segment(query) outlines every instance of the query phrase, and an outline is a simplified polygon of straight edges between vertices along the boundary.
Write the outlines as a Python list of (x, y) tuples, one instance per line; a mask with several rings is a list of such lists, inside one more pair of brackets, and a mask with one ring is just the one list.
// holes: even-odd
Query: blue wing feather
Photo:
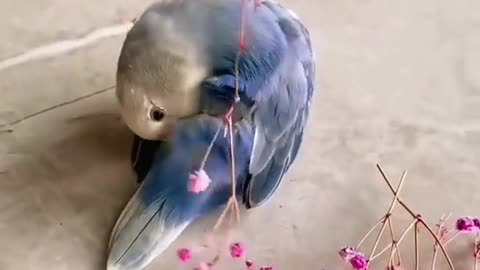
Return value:
[[(303, 131), (308, 117), (310, 104), (314, 89), (315, 77), (315, 61), (308, 31), (303, 24), (281, 5), (265, 0), (260, 7), (255, 10), (251, 6), (247, 18), (246, 28), (247, 40), (247, 50), (243, 53), (239, 63), (240, 92), (246, 96), (241, 98), (241, 104), (248, 98), (251, 102), (249, 106), (255, 106), (251, 119), (255, 126), (255, 136), (249, 170), (252, 176), (246, 187), (245, 196), (247, 207), (255, 207), (265, 202), (277, 189), (284, 175), (296, 158), (303, 139)], [(228, 100), (233, 103), (235, 85), (234, 62), (239, 46), (221, 44), (222, 48), (213, 46), (216, 50), (214, 68), (218, 72), (210, 80), (217, 90), (228, 97), (223, 96), (223, 101)]]

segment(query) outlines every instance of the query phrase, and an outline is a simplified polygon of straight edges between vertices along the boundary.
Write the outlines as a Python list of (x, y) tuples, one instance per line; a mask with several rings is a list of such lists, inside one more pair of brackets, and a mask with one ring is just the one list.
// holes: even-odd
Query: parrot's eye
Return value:
[(165, 112), (161, 108), (156, 106), (152, 106), (149, 111), (149, 118), (154, 121), (158, 122), (162, 121), (162, 120), (165, 116)]

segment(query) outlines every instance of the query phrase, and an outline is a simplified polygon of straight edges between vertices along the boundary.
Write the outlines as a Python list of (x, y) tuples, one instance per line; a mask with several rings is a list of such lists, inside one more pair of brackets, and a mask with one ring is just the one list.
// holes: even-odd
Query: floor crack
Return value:
[(130, 29), (133, 24), (131, 21), (126, 23), (99, 28), (79, 38), (57, 41), (46, 45), (34, 48), (12, 57), (0, 60), (0, 71), (21, 64), (38, 60), (57, 56), (79, 48), (85, 47), (100, 40), (119, 35), (124, 34)]

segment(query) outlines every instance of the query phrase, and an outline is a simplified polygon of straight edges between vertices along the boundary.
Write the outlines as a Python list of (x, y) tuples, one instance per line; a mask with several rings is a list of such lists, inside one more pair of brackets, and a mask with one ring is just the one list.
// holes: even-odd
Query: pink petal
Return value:
[(354, 257), (357, 255), (363, 254), (356, 249), (356, 248), (348, 246), (347, 246), (343, 248), (338, 252), (338, 253), (343, 260), (347, 262), (348, 262)]
[(208, 187), (211, 181), (210, 177), (208, 175), (204, 170), (199, 170), (201, 171), (196, 171), (192, 174), (189, 175), (189, 179), (188, 188), (189, 192), (196, 194), (198, 194), (205, 191)]
[(245, 250), (244, 245), (241, 243), (235, 243), (230, 246), (230, 253), (233, 258), (240, 258), (244, 256)]
[(364, 256), (360, 254), (356, 254), (352, 259), (351, 257), (350, 262), (353, 268), (357, 270), (366, 270), (368, 267), (368, 263), (369, 263), (368, 259)]
[(182, 248), (177, 251), (177, 255), (182, 262), (187, 262), (191, 260), (192, 256), (192, 254), (190, 250), (186, 248)]
[(461, 232), (467, 232), (465, 233), (474, 232), (480, 232), (480, 220), (477, 218), (467, 216), (465, 217), (464, 217), (457, 219), (456, 224), (456, 229)]

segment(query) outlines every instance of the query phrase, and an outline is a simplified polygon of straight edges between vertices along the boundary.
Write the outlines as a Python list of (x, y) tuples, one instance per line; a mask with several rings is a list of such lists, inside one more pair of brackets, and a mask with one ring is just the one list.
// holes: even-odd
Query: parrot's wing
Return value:
[(168, 188), (158, 192), (156, 198), (150, 201), (145, 201), (145, 195), (155, 180), (150, 173), (137, 191), (128, 203), (118, 219), (111, 234), (109, 245), (109, 255), (107, 265), (107, 270), (138, 270), (142, 269), (152, 261), (156, 256), (164, 251), (181, 233), (190, 223), (192, 219), (187, 217), (182, 214), (183, 210), (181, 204), (177, 204), (174, 197), (169, 196), (168, 192)]
[[(256, 207), (263, 203), (271, 197), (278, 187), (284, 175), (296, 157), (302, 142), (303, 132), (308, 116), (314, 88), (315, 76), (315, 59), (311, 46), (309, 34), (305, 27), (287, 10), (274, 3), (265, 3), (278, 17), (277, 21), (283, 34), (283, 41), (287, 45), (276, 52), (282, 59), (271, 76), (255, 96), (251, 95), (255, 102), (257, 107), (254, 113), (253, 119), (256, 126), (256, 130), (249, 171), (253, 175), (247, 186), (245, 196), (247, 207)], [(265, 93), (270, 93), (266, 98)]]
[(235, 118), (235, 111), (250, 118), (255, 128), (254, 142), (249, 167), (251, 177), (245, 188), (244, 198), (249, 208), (262, 204), (275, 192), (286, 172), (296, 157), (302, 142), (304, 126), (307, 120), (315, 83), (315, 59), (311, 45), (309, 32), (292, 12), (278, 4), (271, 1), (262, 1), (258, 7), (253, 7), (255, 1), (231, 1), (236, 4), (228, 9), (229, 16), (216, 16), (219, 18), (215, 25), (218, 29), (210, 31), (208, 40), (211, 40), (209, 55), (212, 60), (214, 76), (208, 79), (201, 93), (201, 106), (206, 113), (213, 115), (224, 115), (233, 103), (235, 99), (236, 78), (234, 70), (235, 60), (239, 50), (231, 40), (238, 40), (236, 35), (240, 31), (235, 23), (238, 15), (238, 3), (246, 2), (248, 6), (245, 17), (245, 38), (246, 48), (242, 51), (238, 66), (238, 81), (240, 101), (235, 108), (233, 115)]

